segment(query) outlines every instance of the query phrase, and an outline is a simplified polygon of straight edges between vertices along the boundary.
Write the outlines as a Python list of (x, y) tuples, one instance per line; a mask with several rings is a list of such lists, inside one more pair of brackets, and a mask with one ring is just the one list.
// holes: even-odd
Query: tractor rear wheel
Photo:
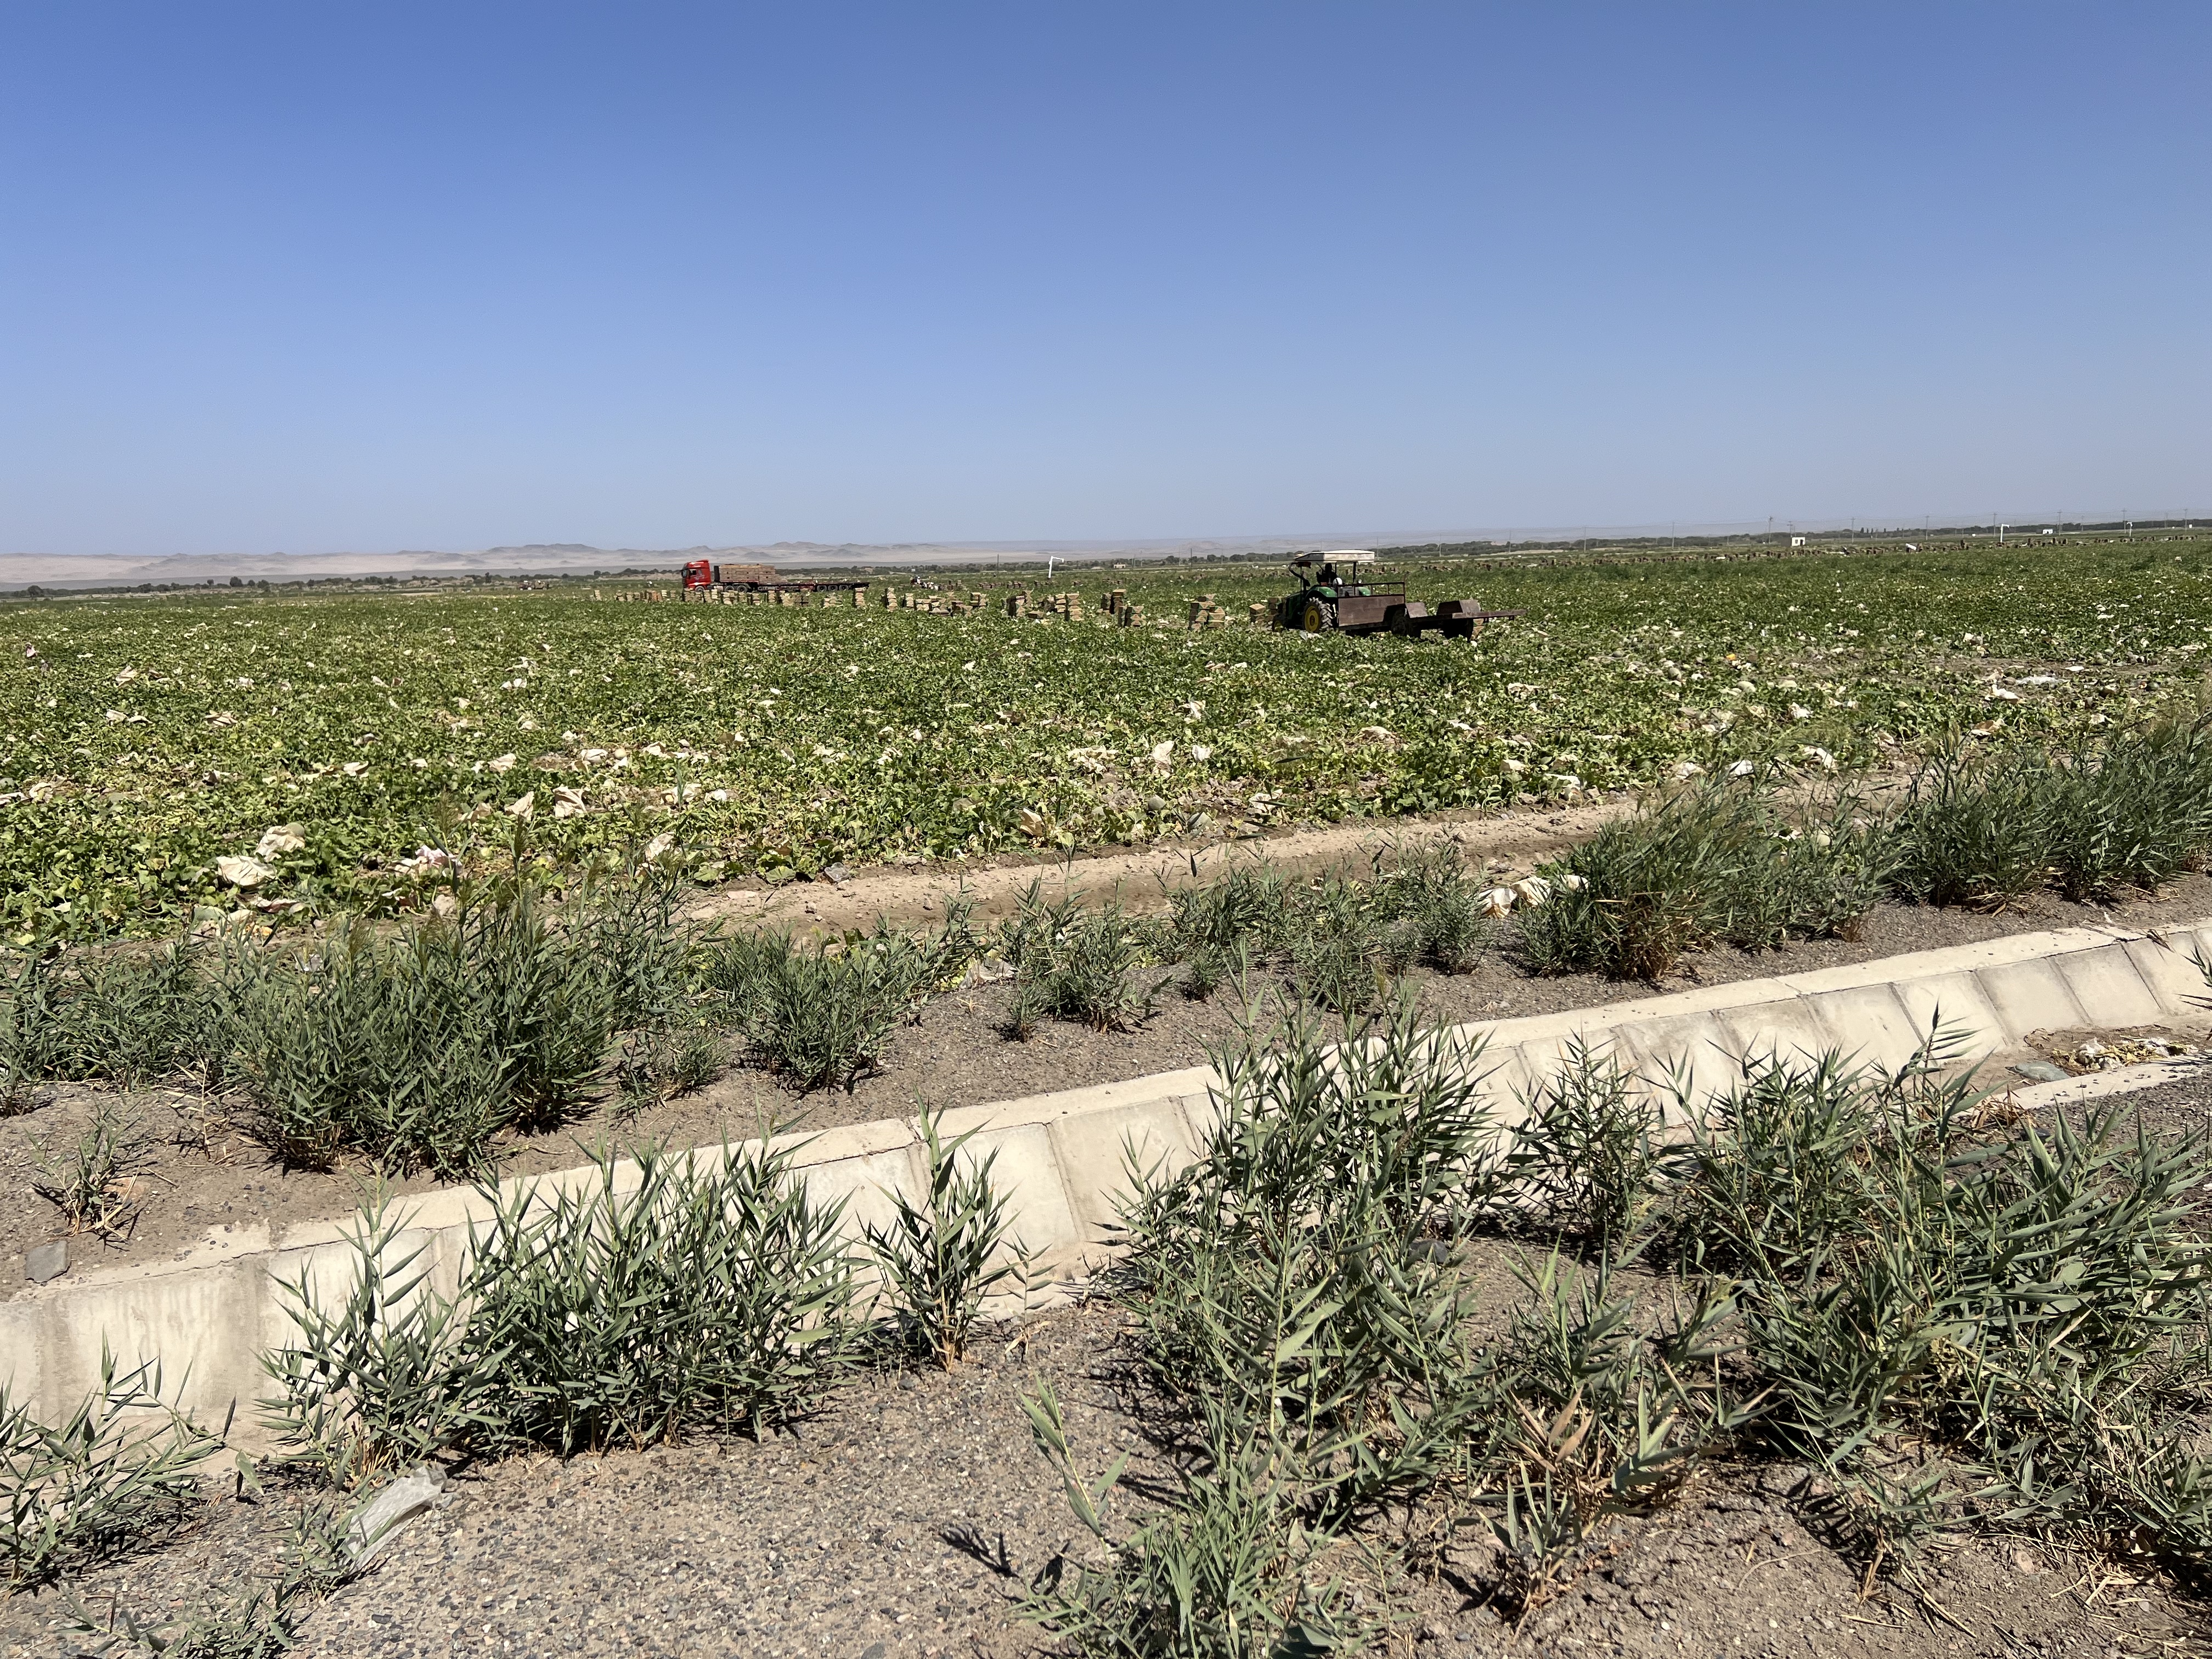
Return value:
[(1333, 629), (1336, 624), (1335, 605), (1319, 599), (1309, 599), (1299, 623), (1302, 631), (1310, 634), (1316, 634)]

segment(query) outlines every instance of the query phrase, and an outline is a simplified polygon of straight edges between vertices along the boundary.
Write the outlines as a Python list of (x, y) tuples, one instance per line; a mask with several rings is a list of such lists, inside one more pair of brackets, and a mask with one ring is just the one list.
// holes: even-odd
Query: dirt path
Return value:
[(1062, 858), (1016, 858), (989, 865), (936, 863), (927, 866), (876, 866), (854, 872), (846, 881), (794, 881), (774, 887), (755, 884), (725, 887), (702, 897), (686, 911), (693, 919), (835, 932), (871, 928), (880, 917), (895, 926), (920, 927), (942, 916), (945, 902), (964, 888), (980, 921), (994, 921), (1012, 915), (1022, 893), (1039, 880), (1050, 893), (1069, 882), (1093, 898), (1117, 894), (1134, 909), (1158, 904), (1162, 890), (1213, 880), (1237, 861), (1262, 858), (1285, 870), (1302, 872), (1345, 866), (1364, 867), (1378, 849), (1443, 836), (1458, 844), (1469, 861), (1490, 860), (1522, 872), (1635, 809), (1632, 799), (1503, 816), (1442, 815), (1293, 830), (1236, 841), (1162, 844), (1131, 852)]

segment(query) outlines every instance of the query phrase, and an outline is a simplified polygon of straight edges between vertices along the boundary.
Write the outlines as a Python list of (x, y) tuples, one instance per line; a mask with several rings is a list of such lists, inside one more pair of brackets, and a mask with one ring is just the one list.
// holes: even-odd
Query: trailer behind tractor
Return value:
[(1442, 600), (1432, 611), (1425, 602), (1408, 599), (1403, 579), (1383, 577), (1375, 568), (1376, 556), (1372, 550), (1348, 549), (1300, 555), (1291, 562), (1290, 569), (1300, 586), (1276, 603), (1275, 626), (1314, 634), (1334, 632), (1364, 634), (1387, 631), (1407, 638), (1434, 629), (1450, 638), (1472, 640), (1487, 621), (1519, 617), (1521, 611), (1488, 611), (1470, 598)]

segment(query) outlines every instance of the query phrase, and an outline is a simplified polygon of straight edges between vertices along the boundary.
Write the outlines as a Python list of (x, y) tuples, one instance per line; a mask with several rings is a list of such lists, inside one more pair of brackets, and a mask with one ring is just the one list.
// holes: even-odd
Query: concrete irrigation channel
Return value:
[[(1958, 1030), (1966, 1058), (1999, 1061), (2028, 1054), (2039, 1032), (2201, 1031), (2211, 1026), (2199, 953), (2212, 957), (2212, 920), (2147, 933), (2109, 925), (2033, 933), (1854, 964), (1456, 1029), (1480, 1043), (1481, 1082), (1501, 1120), (1578, 1044), (1611, 1054), (1641, 1078), (1685, 1088), (1693, 1109), (1749, 1059), (1840, 1051), (1890, 1066), (1909, 1059), (1939, 1021)], [(265, 1389), (259, 1356), (289, 1339), (290, 1317), (276, 1286), (301, 1279), (335, 1294), (354, 1263), (349, 1216), (300, 1224), (247, 1224), (165, 1261), (73, 1274), (0, 1304), (0, 1370), (15, 1397), (49, 1420), (63, 1416), (96, 1383), (104, 1352), (128, 1364), (160, 1361), (176, 1404), (217, 1424), (234, 1413), (234, 1444), (261, 1449), (254, 1403)], [(1211, 1111), (1215, 1073), (1203, 1066), (949, 1111), (945, 1132), (974, 1130), (1012, 1196), (1014, 1228), (1049, 1282), (1079, 1283), (1102, 1257), (1129, 1149), (1173, 1165), (1189, 1158)], [(888, 1191), (919, 1192), (924, 1169), (917, 1124), (885, 1119), (792, 1137), (799, 1170), (818, 1198), (845, 1197), (848, 1227), (889, 1218)], [(449, 1294), (459, 1284), (471, 1226), (490, 1213), (483, 1194), (453, 1188), (403, 1200), (409, 1224), (394, 1248), (427, 1250), (434, 1284)], [(504, 1186), (544, 1192), (598, 1178), (595, 1169), (580, 1168), (517, 1178)]]

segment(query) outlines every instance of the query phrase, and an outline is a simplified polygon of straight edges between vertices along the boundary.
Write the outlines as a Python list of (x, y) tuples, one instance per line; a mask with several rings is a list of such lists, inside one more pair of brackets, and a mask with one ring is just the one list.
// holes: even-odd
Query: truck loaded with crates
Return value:
[(1311, 634), (1389, 632), (1406, 638), (1436, 630), (1450, 638), (1473, 640), (1486, 622), (1518, 617), (1522, 611), (1486, 611), (1471, 598), (1441, 600), (1432, 611), (1425, 602), (1408, 599), (1404, 580), (1382, 576), (1376, 568), (1376, 555), (1372, 550), (1346, 549), (1299, 555), (1288, 567), (1299, 586), (1274, 605), (1275, 626)]
[(787, 579), (765, 564), (718, 564), (706, 558), (687, 562), (681, 570), (684, 598), (714, 599), (725, 594), (811, 595), (817, 593), (863, 593), (869, 584), (848, 579)]

